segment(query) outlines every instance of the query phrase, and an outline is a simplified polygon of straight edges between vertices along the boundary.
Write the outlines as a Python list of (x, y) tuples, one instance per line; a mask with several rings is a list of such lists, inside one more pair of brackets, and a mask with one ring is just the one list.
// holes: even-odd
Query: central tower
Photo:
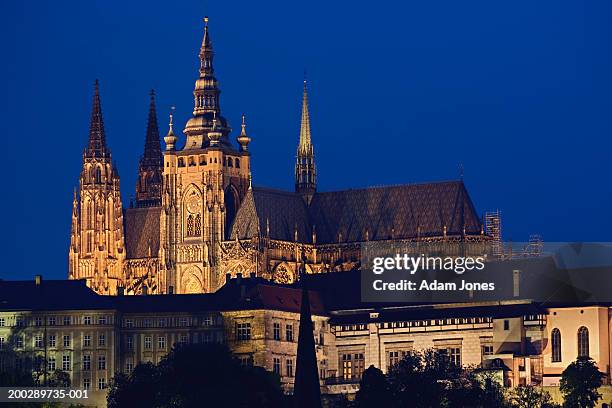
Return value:
[(163, 161), (163, 180), (162, 207), (160, 223), (160, 260), (165, 271), (167, 284), (166, 293), (197, 293), (213, 291), (224, 282), (224, 277), (218, 276), (217, 261), (222, 242), (226, 237), (238, 208), (250, 185), (250, 156), (247, 149), (250, 139), (247, 135), (243, 116), (242, 131), (238, 137), (239, 149), (234, 148), (229, 140), (230, 128), (220, 109), (220, 92), (213, 68), (213, 49), (208, 27), (208, 19), (204, 18), (204, 34), (199, 54), (199, 76), (195, 83), (193, 116), (188, 120), (184, 130), (186, 141), (182, 148), (178, 147), (171, 116), (169, 132), (165, 138), (166, 146)]

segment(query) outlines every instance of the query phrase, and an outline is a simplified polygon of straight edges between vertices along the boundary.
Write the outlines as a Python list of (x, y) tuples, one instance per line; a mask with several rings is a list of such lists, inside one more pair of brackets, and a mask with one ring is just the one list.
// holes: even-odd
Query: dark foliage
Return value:
[(283, 397), (278, 376), (258, 367), (242, 367), (225, 346), (215, 345), (192, 344), (174, 348), (158, 365), (148, 364), (140, 365), (129, 375), (117, 375), (111, 385), (107, 401), (109, 408), (125, 408), (138, 406), (155, 407), (175, 407), (180, 408), (209, 406), (229, 408), (237, 407), (272, 408), (283, 406)]

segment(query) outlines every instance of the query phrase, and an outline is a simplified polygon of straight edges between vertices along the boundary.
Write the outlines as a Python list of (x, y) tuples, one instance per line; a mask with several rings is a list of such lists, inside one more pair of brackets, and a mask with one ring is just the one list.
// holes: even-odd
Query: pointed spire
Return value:
[(150, 102), (144, 150), (143, 154), (140, 158), (136, 188), (136, 206), (140, 208), (154, 206), (161, 204), (161, 190), (163, 166), (163, 161), (156, 113), (155, 100), (155, 93), (153, 89), (150, 92)]
[(161, 166), (162, 162), (162, 158), (160, 140), (159, 131), (156, 113), (155, 96), (155, 92), (152, 88), (150, 92), (150, 102), (147, 126), (143, 160), (147, 162), (146, 164), (152, 165)]
[(96, 78), (94, 88), (94, 92), (90, 125), (89, 140), (86, 152), (86, 156), (91, 157), (102, 157), (106, 155), (107, 151), (101, 105), (99, 90), (99, 82)]
[(307, 82), (304, 78), (304, 83), (302, 103), (302, 109), (300, 133), (299, 142), (297, 150), (295, 172), (295, 191), (301, 194), (309, 205), (316, 190), (316, 170), (314, 152), (311, 135), (307, 87)]
[(294, 392), (295, 406), (298, 408), (321, 408), (321, 403), (320, 386), (318, 372), (312, 320), (309, 295), (306, 283), (306, 278), (305, 255), (302, 249), (302, 258), (300, 282), (302, 291), (300, 311), (300, 317), (297, 352), (296, 373), (295, 379)]
[(301, 117), (301, 124), (298, 151), (300, 154), (305, 155), (312, 154), (313, 150), (311, 139), (310, 121), (309, 114), (308, 98), (307, 85), (307, 80), (304, 78), (303, 85), (302, 112)]
[(213, 50), (211, 38), (209, 33), (208, 24), (208, 18), (206, 15), (203, 20), (205, 24), (204, 29), (204, 33), (200, 51), (199, 56), (201, 61), (200, 70), (200, 77), (203, 78), (212, 75), (213, 71), (212, 59), (213, 55)]

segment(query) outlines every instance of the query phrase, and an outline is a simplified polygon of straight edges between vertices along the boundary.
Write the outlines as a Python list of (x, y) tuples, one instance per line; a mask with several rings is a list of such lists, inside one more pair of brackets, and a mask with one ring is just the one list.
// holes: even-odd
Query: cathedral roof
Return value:
[(125, 234), (126, 254), (128, 259), (146, 258), (151, 256), (158, 257), (160, 234), (160, 215), (161, 207), (147, 207), (145, 208), (130, 208), (125, 210), (124, 218)]
[(299, 242), (311, 243), (315, 234), (317, 243), (358, 242), (369, 240), (404, 239), (432, 236), (443, 236), (445, 226), (447, 235), (462, 235), (465, 227), (465, 234), (480, 234), (481, 223), (467, 191), (462, 181), (441, 182), (379, 187), (329, 192), (316, 192), (309, 207), (298, 194), (256, 187), (249, 192), (237, 214), (232, 229), (232, 238), (248, 239), (260, 233), (263, 237), (294, 242), (296, 229)]

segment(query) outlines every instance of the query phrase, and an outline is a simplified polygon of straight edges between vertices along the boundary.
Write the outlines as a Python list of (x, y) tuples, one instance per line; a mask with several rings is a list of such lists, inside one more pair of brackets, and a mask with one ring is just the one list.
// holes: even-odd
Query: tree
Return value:
[(511, 400), (516, 408), (540, 408), (552, 406), (552, 399), (549, 393), (538, 387), (531, 385), (520, 385), (512, 391)]
[(392, 406), (392, 398), (386, 376), (385, 376), (381, 370), (371, 365), (369, 368), (364, 371), (355, 400), (355, 408), (375, 408), (388, 407)]
[(590, 408), (594, 407), (602, 396), (597, 390), (602, 384), (604, 374), (600, 372), (592, 359), (588, 357), (579, 357), (573, 362), (563, 371), (560, 383), (560, 389), (564, 397), (564, 406), (574, 408)]
[(117, 375), (112, 382), (107, 399), (108, 408), (118, 408), (139, 406), (156, 407), (171, 407), (182, 408), (208, 406), (217, 406), (227, 408), (239, 407), (270, 408), (282, 407), (283, 397), (278, 376), (258, 367), (242, 367), (225, 346), (214, 344), (190, 344), (176, 347), (157, 365), (149, 363), (137, 366), (130, 375)]

